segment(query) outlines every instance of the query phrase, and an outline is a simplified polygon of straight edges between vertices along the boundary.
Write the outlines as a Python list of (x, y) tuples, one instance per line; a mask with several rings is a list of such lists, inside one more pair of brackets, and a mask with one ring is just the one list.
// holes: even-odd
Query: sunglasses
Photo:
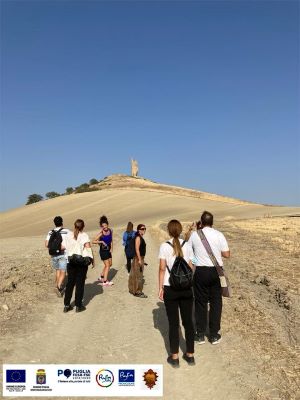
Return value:
[(146, 228), (141, 228), (140, 230), (146, 231)]

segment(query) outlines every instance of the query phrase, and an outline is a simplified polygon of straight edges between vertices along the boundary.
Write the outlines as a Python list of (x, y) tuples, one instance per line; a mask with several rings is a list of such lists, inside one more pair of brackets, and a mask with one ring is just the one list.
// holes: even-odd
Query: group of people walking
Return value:
[[(63, 220), (61, 216), (54, 217), (55, 228), (48, 232), (45, 243), (45, 246), (49, 249), (52, 265), (55, 271), (55, 286), (58, 296), (64, 297), (64, 313), (73, 309), (70, 303), (74, 289), (75, 287), (75, 300), (76, 312), (80, 312), (86, 309), (82, 302), (83, 298), (85, 281), (89, 264), (96, 266), (91, 244), (99, 244), (99, 255), (103, 265), (101, 273), (98, 279), (99, 284), (103, 286), (113, 286), (113, 281), (108, 279), (109, 272), (112, 265), (113, 239), (113, 230), (109, 227), (109, 223), (106, 216), (101, 216), (99, 221), (100, 231), (91, 242), (89, 236), (83, 232), (85, 225), (83, 220), (77, 219), (74, 224), (74, 230), (70, 231), (63, 227)], [(143, 292), (143, 285), (144, 260), (146, 253), (146, 243), (143, 237), (146, 231), (146, 226), (143, 224), (139, 224), (136, 231), (133, 230), (133, 224), (129, 222), (123, 236), (123, 241), (127, 262), (126, 266), (129, 276), (128, 285), (130, 294), (142, 298), (148, 298)], [(127, 254), (130, 246), (132, 255)]]
[[(204, 344), (207, 336), (211, 344), (217, 344), (221, 341), (220, 328), (222, 305), (222, 290), (219, 275), (216, 266), (223, 267), (223, 258), (230, 257), (229, 247), (223, 233), (213, 228), (213, 215), (205, 210), (201, 216), (200, 221), (192, 226), (185, 239), (180, 238), (183, 230), (181, 223), (174, 219), (169, 222), (167, 227), (170, 238), (167, 242), (162, 243), (159, 250), (159, 271), (158, 278), (159, 288), (158, 295), (160, 300), (164, 301), (169, 327), (170, 354), (166, 361), (173, 367), (179, 367), (179, 344), (180, 314), (185, 333), (186, 350), (182, 358), (190, 365), (195, 365), (194, 352), (194, 343)], [(63, 221), (60, 216), (54, 218), (55, 228), (47, 234), (45, 245), (49, 250), (55, 272), (55, 283), (58, 296), (64, 296), (64, 312), (72, 311), (71, 300), (75, 286), (75, 302), (76, 312), (80, 312), (86, 309), (83, 303), (84, 288), (88, 265), (96, 266), (89, 236), (84, 231), (84, 221), (80, 219), (75, 220), (73, 233), (63, 227)], [(127, 228), (123, 235), (123, 245), (125, 251), (129, 293), (140, 298), (147, 298), (143, 291), (146, 244), (144, 237), (147, 227), (143, 224), (139, 224), (135, 232), (132, 222), (128, 222)], [(108, 279), (110, 269), (112, 265), (113, 239), (113, 232), (105, 215), (99, 219), (100, 231), (92, 241), (92, 244), (98, 244), (100, 258), (104, 264), (98, 282), (103, 286), (112, 286), (113, 282)], [(191, 272), (192, 279), (190, 284), (183, 287), (175, 287), (171, 278), (174, 273), (173, 266), (184, 263)], [(67, 273), (67, 283), (64, 285)]]

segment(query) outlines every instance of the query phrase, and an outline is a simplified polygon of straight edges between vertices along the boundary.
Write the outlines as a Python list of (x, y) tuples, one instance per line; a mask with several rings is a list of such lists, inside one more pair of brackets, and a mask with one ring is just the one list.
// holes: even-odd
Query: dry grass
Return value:
[[(230, 261), (226, 263), (226, 268), (230, 278), (233, 290), (233, 298), (224, 301), (222, 333), (233, 341), (242, 338), (235, 348), (229, 343), (223, 342), (222, 346), (227, 354), (228, 367), (241, 383), (246, 386), (251, 394), (249, 399), (257, 400), (278, 399), (290, 400), (299, 398), (300, 370), (299, 344), (300, 340), (299, 291), (299, 271), (298, 244), (300, 221), (296, 218), (263, 218), (254, 220), (224, 221), (216, 227), (224, 233), (228, 240), (232, 254)], [(166, 224), (161, 223), (156, 229), (159, 233), (160, 240), (166, 240)], [(189, 228), (190, 222), (183, 222), (185, 230)], [(240, 364), (240, 371), (235, 369)], [(253, 379), (252, 375), (258, 377)]]

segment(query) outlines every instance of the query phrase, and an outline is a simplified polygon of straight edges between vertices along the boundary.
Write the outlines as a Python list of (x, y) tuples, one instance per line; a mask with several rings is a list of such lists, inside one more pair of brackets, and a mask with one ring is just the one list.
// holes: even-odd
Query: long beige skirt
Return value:
[(142, 263), (143, 264), (139, 265), (138, 258), (134, 257), (131, 268), (128, 283), (129, 293), (134, 294), (141, 293), (143, 289), (143, 282), (144, 262), (144, 257), (140, 257), (142, 258)]

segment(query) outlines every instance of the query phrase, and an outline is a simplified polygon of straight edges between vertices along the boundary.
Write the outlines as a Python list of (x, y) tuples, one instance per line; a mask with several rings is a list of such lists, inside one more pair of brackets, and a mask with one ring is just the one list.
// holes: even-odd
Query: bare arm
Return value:
[(111, 230), (112, 236), (111, 247), (110, 250), (112, 254), (113, 251), (113, 233)]
[(99, 240), (102, 234), (102, 231), (93, 239), (92, 243), (95, 244), (99, 244), (103, 243), (103, 242)]
[(139, 236), (137, 236), (135, 240), (135, 247), (136, 255), (140, 264), (142, 263), (140, 252), (139, 247), (140, 249), (140, 243), (141, 241)]
[(48, 240), (45, 240), (45, 247), (48, 248)]
[(165, 273), (166, 267), (166, 260), (164, 259), (160, 259), (159, 266), (159, 272), (158, 276), (159, 282), (159, 290), (158, 295), (159, 299), (163, 301), (164, 291), (163, 285)]
[(93, 254), (92, 263), (92, 268), (96, 267), (95, 266), (95, 262), (94, 257), (93, 250), (91, 246), (91, 243), (90, 242), (86, 242), (84, 245), (84, 248), (91, 248), (92, 254)]
[(227, 258), (231, 257), (230, 256), (230, 251), (222, 251), (221, 253), (222, 257)]
[(188, 262), (189, 267), (194, 271), (195, 270), (195, 266), (193, 264), (191, 260)]

